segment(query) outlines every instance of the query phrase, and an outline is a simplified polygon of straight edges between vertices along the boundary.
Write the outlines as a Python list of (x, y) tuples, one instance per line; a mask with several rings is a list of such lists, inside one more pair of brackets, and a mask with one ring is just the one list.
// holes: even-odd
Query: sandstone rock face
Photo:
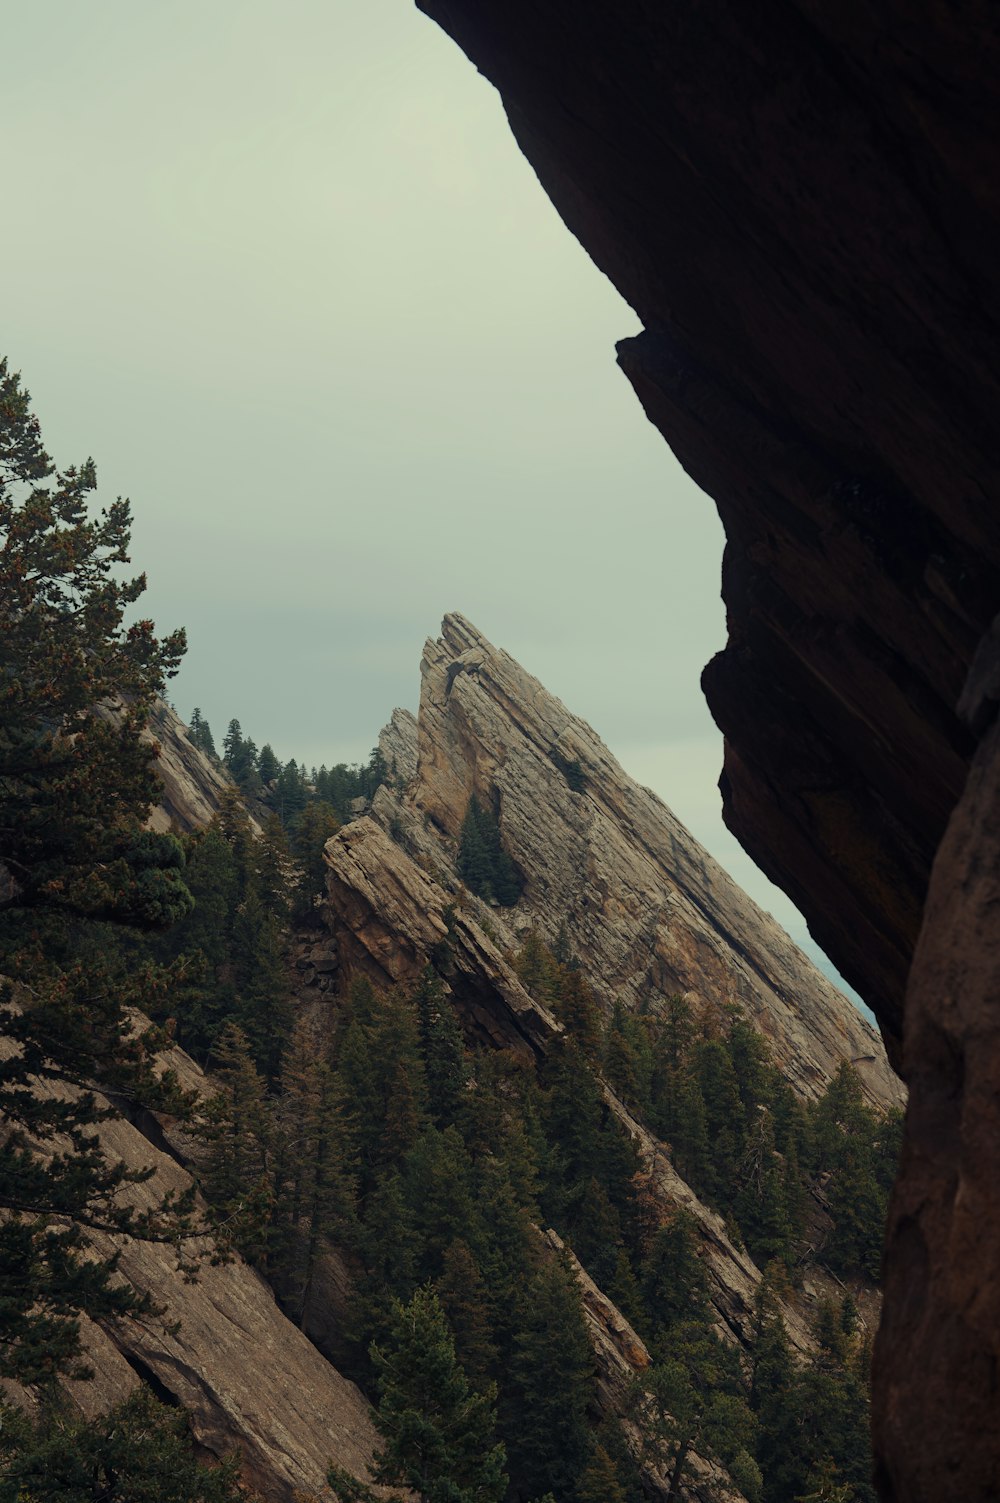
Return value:
[[(653, 794), (630, 781), (592, 730), (459, 615), (445, 617), (441, 638), (424, 646), (415, 774), (406, 788), (380, 787), (369, 815), (344, 826), (327, 844), (326, 918), (343, 968), (365, 973), (382, 985), (412, 982), (430, 958), (446, 947), (449, 985), (469, 1030), (486, 1043), (526, 1055), (544, 1054), (563, 1029), (546, 1007), (527, 993), (511, 963), (525, 933), (535, 927), (551, 942), (563, 931), (606, 1007), (683, 991), (706, 1018), (732, 1004), (765, 1033), (788, 1078), (806, 1100), (818, 1095), (843, 1058), (854, 1059), (871, 1100), (882, 1107), (898, 1104), (902, 1093), (876, 1034), (771, 920), (741, 892)], [(676, 1171), (667, 1151), (608, 1089), (606, 1103), (637, 1147), (649, 1192), (666, 1211), (683, 1207), (696, 1221), (720, 1335), (748, 1343), (761, 1271), (729, 1238), (722, 1217), (704, 1205)], [(499, 910), (465, 891), (455, 865), (463, 814), (472, 794), (497, 811), (505, 845), (526, 882), (516, 908)], [(813, 1345), (801, 1307), (784, 1310), (791, 1341), (803, 1353)]]
[(723, 789), (727, 820), (746, 848), (806, 915), (816, 938), (898, 1041), (903, 990), (934, 852), (964, 780), (972, 741), (953, 710), (976, 643), (996, 610), (1000, 545), (993, 505), (1000, 469), (996, 415), (1000, 390), (1000, 200), (996, 165), (1000, 126), (996, 87), (1000, 31), (988, 6), (830, 6), (807, 0), (753, 7), (730, 0), (694, 7), (586, 0), (418, 0), (499, 89), (515, 136), (566, 223), (640, 316), (645, 332), (620, 346), (620, 362), (650, 416), (696, 481), (716, 500), (729, 538), (723, 580), (731, 638), (704, 678), (709, 701), (728, 741)]
[(197, 749), (188, 738), (187, 729), (173, 710), (162, 701), (156, 705), (144, 734), (147, 740), (155, 741), (159, 748), (156, 769), (162, 784), (161, 802), (150, 816), (149, 827), (160, 832), (175, 827), (185, 833), (206, 826), (219, 810), (223, 794), (234, 786), (226, 771)]
[[(368, 1404), (358, 1389), (325, 1360), (306, 1336), (281, 1313), (267, 1284), (238, 1257), (220, 1267), (203, 1260), (195, 1283), (185, 1280), (171, 1246), (126, 1241), (119, 1266), (125, 1280), (139, 1290), (148, 1290), (166, 1311), (162, 1321), (154, 1317), (84, 1323), (87, 1360), (95, 1370), (95, 1380), (68, 1385), (74, 1400), (85, 1415), (95, 1415), (121, 1401), (141, 1381), (152, 1381), (157, 1392), (187, 1409), (195, 1442), (207, 1457), (221, 1458), (235, 1451), (240, 1455), (244, 1479), (266, 1503), (296, 1503), (300, 1497), (331, 1499), (324, 1480), (331, 1462), (365, 1477), (377, 1442)], [(129, 1202), (141, 1208), (154, 1206), (166, 1191), (183, 1192), (191, 1182), (185, 1169), (128, 1121), (121, 1119), (103, 1124), (99, 1134), (108, 1157), (134, 1167), (155, 1166), (153, 1179), (128, 1189)], [(166, 1062), (177, 1070), (184, 1087), (208, 1093), (204, 1077), (191, 1059), (175, 1047)], [(102, 1256), (113, 1250), (113, 1239), (94, 1233), (92, 1241)], [(207, 1243), (184, 1246), (185, 1257), (211, 1251)]]
[(415, 775), (417, 758), (417, 722), (411, 711), (397, 707), (393, 713), (390, 721), (380, 734), (378, 745), (390, 773), (391, 778), (403, 783), (407, 782)]
[[(524, 894), (515, 911), (491, 910), (488, 922), (508, 948), (533, 924), (551, 944), (563, 927), (606, 1009), (616, 1000), (633, 1009), (643, 999), (685, 994), (698, 1009), (734, 1006), (762, 1031), (789, 1082), (807, 1099), (820, 1093), (843, 1058), (852, 1059), (873, 1102), (898, 1105), (902, 1095), (876, 1033), (765, 913), (745, 895), (654, 794), (629, 778), (594, 732), (506, 653), (494, 647), (460, 615), (448, 615), (440, 638), (424, 646), (415, 776), (400, 796), (383, 787), (373, 803), (372, 817), (402, 834), (404, 842), (446, 886), (456, 883), (455, 859), (462, 820), (471, 795), (497, 810), (505, 848), (525, 878)], [(435, 939), (421, 931), (415, 946), (425, 954)], [(352, 825), (343, 835), (348, 849), (356, 849)], [(386, 914), (388, 931), (397, 929), (398, 914)], [(380, 880), (371, 868), (365, 876), (369, 885)], [(403, 901), (413, 911), (412, 892)]]

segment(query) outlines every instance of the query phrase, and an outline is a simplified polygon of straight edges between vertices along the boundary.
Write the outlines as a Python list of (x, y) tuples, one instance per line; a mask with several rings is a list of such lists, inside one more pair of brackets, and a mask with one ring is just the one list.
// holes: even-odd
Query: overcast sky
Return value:
[(510, 135), (497, 95), (445, 35), (404, 0), (30, 0), (4, 18), (6, 353), (31, 390), (49, 450), (61, 464), (93, 454), (104, 494), (132, 496), (135, 562), (150, 576), (146, 609), (162, 627), (186, 626), (190, 651), (171, 696), (184, 717), (198, 704), (220, 740), (233, 715), (252, 738), (309, 764), (363, 759), (395, 704), (417, 708), (419, 651), (446, 611), (458, 609), (595, 727), (631, 774), (655, 789), (756, 898), (804, 942), (804, 924), (723, 829), (716, 785), (723, 753), (697, 682), (704, 663), (725, 641), (719, 579), (723, 535), (713, 506), (683, 474), (614, 364), (614, 341), (638, 330), (636, 317), (563, 226)]

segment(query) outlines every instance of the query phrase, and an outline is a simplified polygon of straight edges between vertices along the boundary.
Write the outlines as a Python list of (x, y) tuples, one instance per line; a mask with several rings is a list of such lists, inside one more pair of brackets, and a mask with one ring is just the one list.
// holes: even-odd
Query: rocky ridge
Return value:
[[(447, 947), (451, 993), (471, 1032), (493, 1046), (542, 1055), (563, 1029), (546, 1007), (526, 992), (510, 960), (526, 933), (537, 928), (552, 943), (562, 929), (604, 1006), (682, 991), (704, 1015), (732, 1004), (764, 1032), (786, 1076), (805, 1099), (818, 1094), (844, 1058), (856, 1060), (871, 1100), (883, 1107), (899, 1104), (902, 1092), (873, 1029), (695, 842), (658, 798), (629, 780), (593, 731), (459, 615), (447, 616), (439, 639), (424, 647), (414, 777), (377, 790), (370, 815), (354, 820), (328, 841), (325, 915), (344, 973), (363, 972), (382, 985), (412, 982), (432, 955)], [(608, 1089), (607, 1104), (638, 1148), (652, 1193), (665, 1209), (683, 1207), (696, 1221), (721, 1332), (734, 1340), (748, 1340), (760, 1270), (729, 1238), (722, 1217), (703, 1204), (674, 1168), (669, 1154)], [(517, 907), (503, 911), (467, 893), (456, 872), (457, 836), (471, 795), (498, 809), (504, 843), (525, 880)], [(804, 1310), (790, 1303), (785, 1311), (789, 1335), (801, 1352), (812, 1346)], [(565, 768), (572, 763), (577, 790), (568, 787)]]
[(876, 1012), (894, 1049), (900, 1039), (903, 993), (935, 849), (964, 783), (973, 741), (955, 711), (965, 675), (1000, 598), (1000, 546), (992, 508), (1000, 466), (995, 416), (1000, 396), (1000, 204), (996, 190), (1000, 117), (995, 86), (1000, 30), (988, 6), (917, 7), (893, 0), (875, 10), (788, 0), (756, 8), (725, 0), (692, 10), (625, 0), (611, 11), (596, 0), (419, 0), (499, 90), (514, 135), (564, 221), (638, 314), (644, 331), (619, 345), (619, 361), (651, 420), (718, 507), (728, 539), (723, 575), (730, 641), (705, 672), (706, 695), (727, 740), (722, 792), (727, 820), (746, 848), (805, 914), (816, 939)]
[[(430, 871), (450, 890), (459, 882), (455, 863), (461, 826), (470, 797), (497, 809), (503, 843), (526, 882), (515, 910), (489, 909), (486, 924), (508, 950), (531, 925), (552, 945), (563, 926), (605, 1009), (681, 993), (699, 1007), (735, 1007), (763, 1033), (785, 1077), (805, 1099), (820, 1094), (843, 1058), (853, 1060), (871, 1100), (882, 1107), (901, 1103), (902, 1093), (877, 1034), (770, 917), (738, 887), (655, 794), (630, 779), (595, 733), (505, 652), (496, 648), (461, 615), (445, 616), (440, 639), (426, 642), (421, 663), (420, 713), (409, 763), (415, 770), (409, 781), (380, 788), (370, 815), (397, 838), (418, 869), (408, 882), (427, 882)], [(385, 948), (412, 928), (416, 911), (431, 912), (429, 897), (403, 891), (400, 910), (384, 915)], [(425, 915), (411, 939), (415, 953), (434, 943)], [(356, 855), (363, 842), (352, 826), (343, 835), (343, 847)], [(378, 856), (371, 858), (365, 879), (370, 890), (379, 884)], [(407, 884), (394, 868), (391, 883)]]

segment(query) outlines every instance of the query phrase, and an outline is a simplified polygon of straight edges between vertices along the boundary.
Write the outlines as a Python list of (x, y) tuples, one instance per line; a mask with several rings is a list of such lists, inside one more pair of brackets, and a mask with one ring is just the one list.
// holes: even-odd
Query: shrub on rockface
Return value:
[(472, 891), (487, 901), (493, 900), (502, 907), (513, 906), (519, 899), (523, 886), (523, 881), (512, 860), (502, 846), (498, 821), (492, 810), (483, 807), (474, 795), (470, 800), (461, 831), (458, 861), (459, 874)]

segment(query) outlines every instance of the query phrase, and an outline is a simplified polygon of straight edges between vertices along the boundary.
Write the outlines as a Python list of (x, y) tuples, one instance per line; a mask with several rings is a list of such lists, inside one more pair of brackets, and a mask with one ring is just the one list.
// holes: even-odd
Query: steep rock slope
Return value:
[[(414, 980), (430, 957), (447, 946), (451, 993), (473, 1031), (494, 1046), (543, 1055), (562, 1027), (525, 989), (509, 959), (529, 929), (538, 928), (551, 942), (562, 928), (605, 1007), (684, 991), (700, 1012), (732, 1004), (764, 1032), (787, 1077), (806, 1100), (818, 1094), (844, 1058), (854, 1060), (871, 1099), (881, 1106), (897, 1105), (902, 1093), (875, 1032), (765, 915), (733, 884), (656, 797), (630, 780), (593, 732), (504, 652), (492, 646), (460, 615), (447, 616), (441, 639), (425, 645), (414, 776), (408, 783), (378, 790), (369, 816), (350, 822), (327, 843), (327, 919), (344, 972), (361, 971), (383, 985)], [(654, 1194), (664, 1207), (682, 1207), (696, 1219), (721, 1331), (748, 1341), (760, 1273), (749, 1256), (732, 1244), (722, 1217), (702, 1203), (677, 1172), (665, 1149), (608, 1090), (608, 1107), (635, 1143)], [(458, 833), (471, 795), (498, 809), (503, 841), (526, 881), (516, 908), (498, 909), (467, 893), (457, 874)], [(785, 1312), (790, 1335), (801, 1351), (812, 1344), (801, 1311), (790, 1305)], [(579, 766), (585, 786), (574, 792), (551, 754)]]
[[(239, 1453), (243, 1478), (265, 1503), (295, 1503), (299, 1498), (332, 1498), (324, 1482), (331, 1462), (364, 1477), (378, 1442), (366, 1399), (279, 1310), (270, 1287), (238, 1256), (215, 1266), (207, 1240), (174, 1246), (129, 1240), (119, 1244), (121, 1276), (134, 1288), (150, 1293), (164, 1315), (83, 1323), (86, 1359), (96, 1373), (93, 1379), (68, 1385), (75, 1403), (86, 1416), (103, 1412), (126, 1397), (141, 1380), (152, 1383), (158, 1396), (185, 1408), (196, 1445), (206, 1457), (220, 1459), (234, 1451)], [(128, 1202), (140, 1209), (153, 1208), (166, 1192), (184, 1193), (191, 1179), (175, 1156), (170, 1121), (146, 1121), (146, 1133), (122, 1117), (100, 1127), (101, 1146), (111, 1160), (155, 1171), (151, 1180), (128, 1189)], [(211, 1088), (197, 1065), (181, 1049), (173, 1048), (163, 1056), (163, 1065), (174, 1070), (184, 1088), (207, 1096)], [(102, 1257), (114, 1251), (116, 1241), (101, 1232), (90, 1238)], [(179, 1266), (177, 1252), (200, 1266), (193, 1281)]]
[(186, 833), (208, 824), (220, 808), (224, 794), (234, 786), (227, 772), (217, 763), (203, 753), (190, 741), (187, 729), (174, 710), (161, 700), (155, 706), (144, 735), (158, 747), (156, 769), (162, 785), (161, 801), (149, 819), (150, 827), (161, 832), (173, 828)]
[(772, 0), (762, 7), (721, 0), (700, 7), (566, 0), (419, 0), (499, 89), (515, 136), (564, 220), (642, 318), (644, 333), (620, 345), (620, 361), (650, 417), (719, 508), (729, 541), (724, 572), (730, 643), (705, 673), (705, 692), (727, 739), (723, 792), (727, 820), (748, 850), (806, 914), (815, 937), (876, 1011), (894, 1046), (900, 1034), (903, 990), (934, 852), (964, 780), (971, 742), (954, 709), (976, 643), (997, 608), (1000, 544), (991, 502), (998, 478), (1000, 200), (997, 190), (999, 28), (995, 11), (978, 4), (830, 8), (808, 0)]
[(533, 923), (552, 944), (563, 926), (607, 1010), (615, 1000), (634, 1009), (642, 998), (682, 993), (704, 1004), (736, 1007), (763, 1032), (785, 1076), (806, 1099), (820, 1093), (843, 1058), (852, 1059), (873, 1102), (898, 1105), (902, 1093), (876, 1033), (785, 934), (729, 877), (657, 796), (629, 778), (591, 728), (459, 614), (447, 615), (439, 638), (424, 645), (414, 774), (401, 793), (384, 788), (375, 799), (373, 813), (385, 828), (399, 831), (413, 854), (445, 871), (453, 882), (461, 824), (471, 796), (497, 811), (503, 842), (526, 883), (517, 909), (491, 911), (488, 923), (510, 944)]

